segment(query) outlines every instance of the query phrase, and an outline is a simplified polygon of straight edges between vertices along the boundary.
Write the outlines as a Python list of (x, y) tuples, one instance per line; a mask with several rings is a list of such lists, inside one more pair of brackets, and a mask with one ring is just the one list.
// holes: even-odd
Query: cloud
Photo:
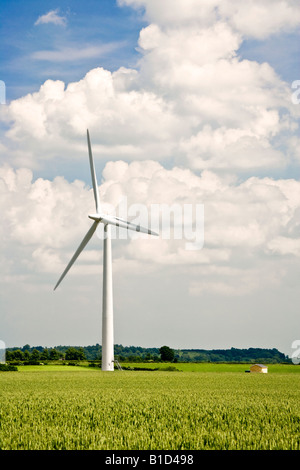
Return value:
[(220, 3), (219, 10), (237, 30), (247, 37), (253, 37), (259, 39), (264, 39), (271, 35), (281, 32), (289, 32), (296, 29), (299, 25), (300, 21), (300, 15), (297, 6), (297, 1), (293, 0), (266, 0), (259, 2), (252, 0), (248, 0), (242, 3), (237, 0), (228, 0)]
[(238, 0), (203, 0), (200, 5), (198, 0), (166, 0), (162, 2), (159, 0), (118, 0), (119, 4), (145, 9), (145, 15), (149, 22), (155, 23), (163, 27), (178, 27), (178, 25), (196, 24), (199, 26), (204, 25), (211, 25), (219, 19), (226, 22), (239, 33), (246, 37), (251, 37), (261, 39), (283, 31), (290, 31), (298, 27), (300, 22), (300, 14), (297, 7), (298, 3), (297, 0), (263, 0), (259, 2), (252, 0), (245, 0), (243, 3)]
[[(230, 181), (207, 170), (197, 177), (191, 171), (178, 168), (168, 170), (155, 161), (126, 163), (118, 161), (108, 163), (103, 172), (103, 182), (99, 188), (103, 209), (131, 219), (142, 216), (141, 208), (146, 209), (148, 220), (141, 223), (158, 225), (160, 237), (155, 239), (141, 234), (133, 237), (122, 236), (114, 248), (114, 259), (118, 266), (118, 272), (122, 272), (128, 262), (134, 263), (140, 270), (146, 261), (150, 270), (158, 270), (154, 266), (164, 267), (164, 275), (172, 276), (173, 269), (188, 273), (187, 281), (191, 295), (200, 295), (205, 292), (216, 292), (234, 296), (237, 289), (233, 286), (239, 285), (239, 295), (283, 282), (286, 273), (281, 265), (292, 256), (295, 260), (300, 256), (299, 241), (300, 183), (295, 181), (252, 177), (241, 183)], [(10, 276), (17, 272), (31, 278), (43, 273), (48, 283), (49, 274), (59, 276), (90, 226), (90, 221), (87, 216), (94, 208), (93, 195), (90, 188), (78, 180), (71, 183), (60, 177), (51, 181), (40, 178), (33, 181), (32, 172), (26, 169), (13, 170), (9, 165), (0, 168), (0, 177), (3, 253), (3, 276)], [(181, 237), (174, 237), (174, 225), (170, 218), (171, 229), (168, 238), (164, 238), (162, 220), (157, 219), (157, 214), (161, 216), (162, 205), (183, 207), (188, 204), (195, 207), (197, 203), (204, 204), (204, 248), (192, 251), (188, 250), (184, 230)], [(97, 257), (88, 253), (96, 247), (102, 247), (97, 235), (77, 264), (75, 274), (91, 274), (95, 272), (95, 260), (99, 263), (101, 248)], [(127, 213), (121, 213), (125, 196)], [(194, 226), (196, 223), (196, 212), (191, 212)], [(271, 264), (275, 275), (267, 274)], [(153, 207), (159, 208), (157, 212), (150, 212)]]
[[(67, 163), (79, 161), (84, 151), (84, 137), (87, 127), (91, 132), (96, 158), (104, 162), (108, 159), (142, 160), (147, 159), (185, 165), (197, 171), (205, 169), (246, 173), (283, 170), (300, 159), (297, 142), (299, 110), (292, 102), (290, 85), (281, 80), (269, 64), (241, 59), (239, 49), (245, 37), (245, 28), (235, 26), (232, 22), (241, 24), (246, 10), (237, 2), (203, 1), (198, 12), (199, 3), (191, 0), (184, 2), (177, 0), (177, 8), (170, 8), (169, 2), (156, 2), (124, 0), (121, 4), (145, 6), (150, 24), (141, 30), (138, 43), (140, 56), (135, 68), (122, 67), (112, 72), (99, 67), (89, 71), (81, 80), (67, 84), (61, 81), (47, 80), (38, 91), (11, 102), (2, 112), (2, 120), (9, 126), (6, 135), (8, 145), (0, 149), (3, 158), (16, 164), (33, 168), (44, 168), (53, 157)], [(67, 47), (51, 51), (37, 51), (31, 56), (35, 60), (53, 62), (76, 61), (105, 54), (117, 45), (109, 44), (105, 46), (88, 45), (77, 48)], [(268, 17), (269, 31), (280, 31), (298, 21), (291, 13), (292, 5), (282, 1), (278, 6), (282, 12), (280, 22), (277, 13)], [(247, 0), (249, 16), (257, 14), (257, 3)], [(259, 3), (263, 16), (271, 4), (266, 0)], [(250, 24), (258, 26), (254, 19)]]
[[(48, 160), (59, 155), (64, 159), (81, 157), (85, 150), (83, 146), (86, 129), (90, 129), (97, 158), (155, 159), (161, 161), (171, 159), (196, 169), (207, 168), (227, 169), (231, 167), (243, 171), (268, 168), (283, 168), (298, 155), (297, 145), (292, 145), (297, 129), (295, 111), (290, 100), (290, 92), (287, 85), (281, 82), (269, 66), (238, 60), (218, 60), (200, 67), (193, 62), (175, 61), (173, 74), (171, 66), (160, 70), (152, 63), (159, 64), (161, 51), (155, 51), (155, 57), (146, 56), (141, 65), (141, 71), (122, 68), (112, 73), (100, 68), (92, 69), (82, 80), (66, 85), (60, 81), (47, 80), (36, 93), (25, 96), (10, 103), (3, 112), (5, 121), (11, 123), (6, 137), (16, 145), (13, 158), (24, 165), (46, 165)], [(281, 150), (272, 143), (275, 139), (282, 139)], [(286, 145), (290, 151), (284, 155), (282, 149)], [(187, 66), (190, 73), (183, 73)], [(32, 162), (27, 160), (30, 153)]]
[(51, 23), (57, 25), (65, 26), (67, 21), (65, 17), (61, 16), (58, 14), (59, 10), (57, 8), (56, 10), (52, 10), (45, 14), (41, 16), (36, 20), (35, 25), (46, 24)]
[(268, 248), (272, 251), (272, 252), (277, 253), (284, 255), (291, 255), (300, 256), (300, 238), (278, 237), (269, 242)]
[(45, 61), (52, 62), (71, 62), (84, 60), (96, 57), (100, 58), (102, 56), (114, 51), (121, 44), (117, 43), (108, 44), (96, 46), (72, 47), (64, 47), (60, 49), (54, 50), (46, 50), (36, 51), (31, 54), (31, 58), (35, 60)]

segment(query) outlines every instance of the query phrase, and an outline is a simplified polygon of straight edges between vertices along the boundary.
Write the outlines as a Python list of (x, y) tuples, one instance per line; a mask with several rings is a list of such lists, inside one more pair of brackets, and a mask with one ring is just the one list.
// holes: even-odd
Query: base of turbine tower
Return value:
[(103, 371), (114, 371), (114, 363), (110, 364), (102, 365), (101, 371), (102, 370)]
[(113, 295), (112, 272), (112, 260), (111, 245), (110, 226), (105, 224), (104, 228), (103, 261), (103, 299), (102, 322), (102, 371), (114, 371), (114, 350), (113, 317)]

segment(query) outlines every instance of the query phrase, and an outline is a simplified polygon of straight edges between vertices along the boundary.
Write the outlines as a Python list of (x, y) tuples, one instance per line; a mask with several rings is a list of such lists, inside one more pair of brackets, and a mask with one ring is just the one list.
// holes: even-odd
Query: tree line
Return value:
[(83, 347), (69, 347), (63, 352), (55, 348), (42, 348), (38, 347), (34, 348), (26, 347), (8, 349), (6, 351), (6, 361), (11, 362), (19, 362), (32, 363), (54, 361), (61, 360), (74, 361), (86, 360), (85, 352)]
[[(122, 362), (143, 362), (148, 361), (157, 362), (161, 361), (174, 362), (249, 362), (273, 363), (292, 362), (289, 358), (275, 348), (271, 349), (255, 348), (241, 349), (233, 348), (225, 350), (223, 349), (205, 350), (201, 349), (190, 349), (176, 350), (166, 346), (159, 348), (147, 348), (131, 346), (124, 346), (117, 344), (114, 347), (115, 358)], [(91, 346), (56, 346), (52, 348), (45, 348), (41, 346), (32, 347), (28, 344), (22, 347), (7, 348), (6, 353), (6, 361), (11, 362), (21, 362), (32, 363), (62, 360), (71, 361), (101, 361), (102, 346), (98, 344)]]
[(260, 363), (282, 363), (286, 362), (291, 363), (291, 359), (283, 353), (282, 353), (275, 348), (270, 349), (258, 348), (251, 348), (245, 349), (231, 348), (226, 350), (222, 349), (207, 350), (199, 349), (190, 349), (181, 350), (178, 355), (178, 360), (182, 362), (226, 362), (249, 363), (253, 362)]

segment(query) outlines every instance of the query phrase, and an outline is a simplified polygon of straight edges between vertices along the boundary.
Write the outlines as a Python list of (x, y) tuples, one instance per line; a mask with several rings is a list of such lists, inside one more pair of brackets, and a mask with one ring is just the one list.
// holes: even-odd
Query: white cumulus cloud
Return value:
[[(278, 277), (284, 277), (280, 264), (286, 256), (300, 257), (299, 240), (300, 184), (295, 181), (253, 177), (239, 184), (205, 170), (200, 176), (195, 176), (191, 171), (178, 168), (168, 169), (153, 161), (127, 163), (119, 161), (108, 163), (103, 172), (103, 182), (99, 188), (103, 209), (122, 217), (135, 218), (138, 223), (146, 213), (146, 219), (141, 222), (159, 228), (160, 235), (158, 239), (141, 235), (125, 237), (126, 241), (124, 246), (122, 233), (120, 242), (116, 242), (115, 255), (119, 263), (126, 265), (127, 261), (138, 263), (141, 269), (144, 262), (165, 267), (171, 271), (175, 265), (180, 269), (190, 268), (191, 293), (198, 292), (196, 278), (200, 273), (204, 282), (200, 290), (207, 290), (210, 284), (210, 274), (213, 267), (223, 285), (237, 277), (227, 277), (226, 265), (234, 273), (242, 273), (248, 281), (254, 275), (249, 285), (250, 290), (261, 287), (255, 280), (258, 268), (252, 265), (254, 260), (266, 272), (271, 261), (278, 265)], [(12, 264), (16, 263), (20, 266), (31, 266), (32, 273), (44, 272), (60, 274), (91, 224), (88, 214), (95, 209), (91, 189), (78, 180), (71, 183), (60, 177), (51, 181), (40, 178), (33, 182), (31, 170), (23, 169), (15, 170), (5, 165), (0, 172), (2, 228), (2, 240), (8, 254), (16, 253), (6, 258), (4, 274), (11, 273)], [(185, 237), (184, 225), (187, 219), (163, 219), (165, 215), (164, 208), (173, 209), (176, 205), (182, 212), (175, 216), (182, 216), (185, 204), (195, 207), (197, 203), (204, 205), (204, 227), (197, 225), (197, 212), (191, 211), (192, 223), (199, 230), (204, 229), (204, 247), (190, 252), (187, 242), (197, 240), (197, 233), (193, 232), (194, 240)], [(176, 220), (182, 224), (183, 229), (180, 237), (174, 236)], [(80, 260), (88, 264), (91, 259), (87, 255)], [(202, 265), (210, 267), (206, 276), (202, 269)], [(265, 261), (258, 261), (262, 253)], [(126, 203), (125, 209), (122, 205), (125, 197)], [(98, 239), (99, 248), (101, 253), (101, 244)], [(164, 238), (164, 229), (168, 235)], [(245, 281), (243, 293), (247, 285)]]
[(263, 0), (259, 1), (253, 0), (246, 0), (242, 2), (238, 0), (203, 0), (200, 2), (196, 0), (118, 0), (119, 5), (129, 5), (136, 8), (144, 8), (146, 18), (151, 22), (156, 23), (164, 27), (192, 24), (196, 24), (200, 25), (207, 24), (211, 25), (219, 18), (226, 21), (236, 30), (245, 36), (257, 38), (265, 38), (272, 34), (284, 31), (290, 31), (298, 27), (300, 22), (300, 16), (297, 0)]

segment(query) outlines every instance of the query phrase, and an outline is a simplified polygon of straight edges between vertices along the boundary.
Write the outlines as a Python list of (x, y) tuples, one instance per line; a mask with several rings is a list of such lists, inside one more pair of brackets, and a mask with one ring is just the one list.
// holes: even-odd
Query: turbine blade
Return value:
[(118, 226), (126, 229), (144, 233), (157, 236), (159, 235), (155, 232), (147, 228), (145, 228), (139, 225), (136, 225), (123, 219), (117, 217), (109, 216), (107, 217), (102, 218), (102, 222), (106, 221), (106, 222), (116, 226)]
[(93, 235), (96, 229), (99, 222), (100, 221), (95, 221), (87, 233), (79, 246), (61, 276), (56, 285), (53, 290), (55, 290), (61, 282), (67, 273), (78, 257)]
[(95, 201), (96, 207), (96, 212), (99, 213), (100, 209), (100, 201), (98, 187), (96, 175), (93, 158), (92, 153), (90, 139), (89, 132), (87, 129), (87, 138), (88, 146), (89, 158), (91, 173), (92, 182)]

